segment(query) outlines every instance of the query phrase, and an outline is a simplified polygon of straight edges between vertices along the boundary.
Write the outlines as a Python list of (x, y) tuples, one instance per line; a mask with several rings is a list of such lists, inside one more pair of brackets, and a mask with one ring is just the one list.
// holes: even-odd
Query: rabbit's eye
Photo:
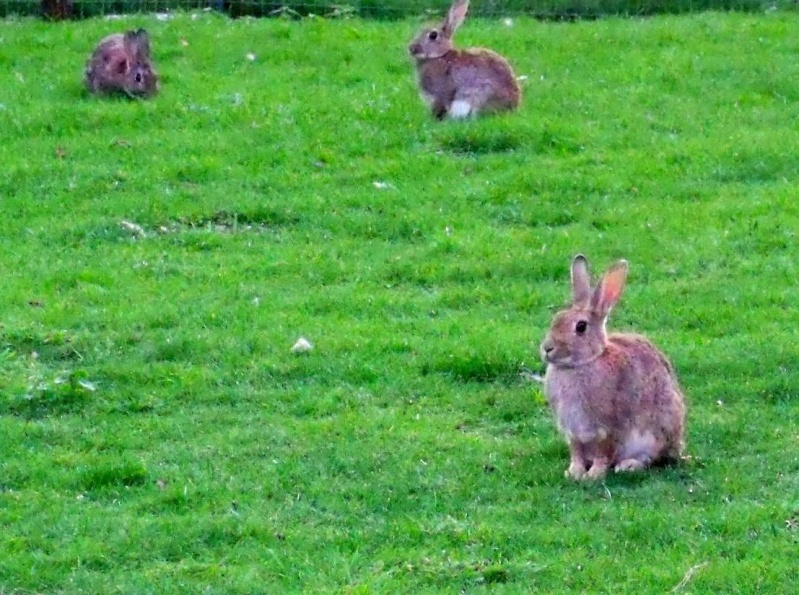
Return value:
[(438, 36), (438, 32), (435, 30), (433, 30), (429, 32), (428, 37), (431, 41), (435, 41), (436, 40)]
[(581, 320), (576, 323), (575, 330), (578, 335), (580, 335), (584, 334), (587, 328), (587, 322), (583, 320)]
[(141, 72), (137, 72), (135, 76), (135, 80), (137, 83), (141, 83), (142, 81), (142, 76)]

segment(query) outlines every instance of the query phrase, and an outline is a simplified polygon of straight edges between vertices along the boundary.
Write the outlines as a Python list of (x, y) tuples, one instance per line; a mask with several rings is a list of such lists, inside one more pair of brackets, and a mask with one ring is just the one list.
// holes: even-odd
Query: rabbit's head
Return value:
[(125, 32), (123, 39), (123, 52), (116, 65), (118, 73), (122, 79), (122, 88), (130, 95), (147, 97), (155, 94), (158, 89), (158, 78), (151, 62), (149, 37), (145, 29)]
[(623, 291), (628, 268), (627, 260), (619, 260), (608, 269), (595, 288), (591, 288), (588, 261), (584, 255), (578, 255), (573, 259), (571, 270), (572, 303), (569, 308), (556, 314), (545, 339), (540, 346), (541, 357), (546, 363), (564, 367), (575, 367), (589, 363), (599, 357), (605, 350), (607, 344), (606, 321), (611, 310), (619, 300)]
[(462, 23), (468, 10), (469, 0), (456, 0), (449, 10), (447, 15), (441, 24), (437, 27), (426, 28), (408, 45), (409, 53), (415, 60), (426, 60), (438, 58), (445, 55), (453, 49), (452, 39), (455, 32)]

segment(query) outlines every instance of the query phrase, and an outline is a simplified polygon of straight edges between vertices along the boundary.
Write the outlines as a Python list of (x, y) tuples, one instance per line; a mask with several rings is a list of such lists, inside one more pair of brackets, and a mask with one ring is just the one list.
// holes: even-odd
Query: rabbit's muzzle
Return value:
[(555, 356), (555, 346), (548, 338), (541, 343), (540, 348), (540, 354), (543, 361), (547, 363), (553, 363), (553, 359)]

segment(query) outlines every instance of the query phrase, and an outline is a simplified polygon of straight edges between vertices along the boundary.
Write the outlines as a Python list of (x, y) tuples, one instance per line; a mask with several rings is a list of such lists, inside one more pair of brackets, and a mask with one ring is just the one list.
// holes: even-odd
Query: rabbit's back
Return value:
[(119, 73), (114, 71), (114, 58), (124, 55), (124, 36), (120, 34), (111, 34), (101, 40), (93, 51), (87, 63), (85, 71), (85, 84), (89, 91), (94, 92), (104, 91), (121, 86)]
[(427, 104), (433, 108), (434, 113), (438, 118), (447, 112), (455, 118), (485, 112), (512, 110), (518, 108), (521, 98), (521, 91), (515, 76), (510, 66), (501, 56), (490, 50), (480, 48), (467, 50), (452, 50), (439, 57), (418, 61), (418, 80), (421, 94)]
[[(609, 335), (607, 353), (616, 359), (609, 364), (619, 366), (621, 372), (618, 376), (619, 407), (621, 411), (640, 421), (638, 427), (650, 427), (661, 426), (664, 421), (674, 419), (682, 420), (684, 410), (683, 397), (671, 361), (647, 338), (641, 335), (624, 333), (614, 333)], [(673, 427), (669, 424), (667, 428)]]
[(477, 100), (485, 109), (515, 109), (519, 104), (521, 96), (520, 87), (511, 67), (503, 57), (491, 50), (480, 48), (458, 51), (450, 73), (456, 93), (454, 98), (468, 98)]

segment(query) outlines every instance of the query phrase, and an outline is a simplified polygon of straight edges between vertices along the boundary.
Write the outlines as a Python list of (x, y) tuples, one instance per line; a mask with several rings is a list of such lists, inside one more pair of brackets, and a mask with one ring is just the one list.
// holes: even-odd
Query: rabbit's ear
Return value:
[(571, 267), (571, 275), (572, 301), (574, 305), (586, 305), (591, 297), (589, 265), (586, 256), (579, 254), (574, 257)]
[(447, 38), (451, 38), (459, 26), (461, 25), (465, 18), (469, 5), (469, 0), (456, 0), (449, 11), (442, 27), (442, 32)]
[(124, 32), (123, 40), (123, 44), (124, 48), (132, 53), (135, 52), (137, 45), (137, 32), (132, 30)]
[(150, 44), (148, 32), (144, 29), (140, 29), (135, 32), (138, 53), (140, 57), (145, 58), (150, 58)]
[(143, 29), (140, 29), (135, 31), (132, 30), (125, 33), (123, 43), (126, 51), (132, 56), (140, 58), (147, 58), (150, 54), (150, 50), (149, 37), (147, 31)]
[(623, 292), (628, 270), (628, 264), (626, 260), (619, 260), (611, 266), (602, 278), (592, 296), (591, 303), (593, 310), (603, 316), (607, 316), (611, 310), (618, 302)]

